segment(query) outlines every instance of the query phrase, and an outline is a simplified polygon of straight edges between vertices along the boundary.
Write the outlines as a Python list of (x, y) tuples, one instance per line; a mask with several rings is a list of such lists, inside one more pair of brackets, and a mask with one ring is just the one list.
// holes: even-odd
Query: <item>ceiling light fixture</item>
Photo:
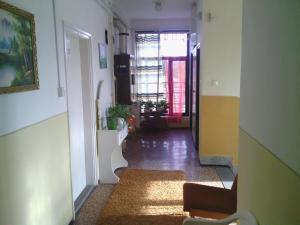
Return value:
[(157, 11), (161, 11), (162, 9), (162, 1), (160, 0), (158, 0), (154, 2), (155, 6), (155, 10)]

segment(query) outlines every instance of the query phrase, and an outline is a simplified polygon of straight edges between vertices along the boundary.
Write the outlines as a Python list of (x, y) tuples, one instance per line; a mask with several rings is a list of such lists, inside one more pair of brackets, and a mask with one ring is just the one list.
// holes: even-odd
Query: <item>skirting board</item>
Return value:
[(199, 161), (200, 159), (200, 164), (204, 166), (227, 166), (232, 168), (232, 158), (230, 157), (221, 157), (217, 156), (209, 157), (205, 156), (200, 156)]
[(201, 165), (204, 166), (225, 166), (230, 167), (234, 175), (237, 175), (238, 171), (238, 167), (237, 166), (233, 166), (232, 162), (232, 158), (230, 157), (216, 157), (218, 156), (212, 157), (206, 157), (200, 156), (199, 160)]
[(87, 186), (86, 187), (75, 201), (74, 204), (75, 209), (75, 213), (78, 213), (80, 209), (90, 195), (94, 189), (96, 187), (89, 185)]

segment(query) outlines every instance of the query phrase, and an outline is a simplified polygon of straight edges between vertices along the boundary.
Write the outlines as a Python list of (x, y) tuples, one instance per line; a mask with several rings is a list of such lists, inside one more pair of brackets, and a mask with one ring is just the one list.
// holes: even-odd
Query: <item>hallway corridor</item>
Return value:
[[(186, 129), (170, 129), (168, 130), (149, 130), (139, 131), (135, 136), (131, 136), (127, 138), (126, 146), (123, 153), (124, 157), (128, 160), (129, 168), (134, 168), (154, 170), (181, 170), (185, 172), (186, 180), (190, 182), (195, 182), (212, 186), (223, 187), (214, 167), (201, 167), (198, 160), (197, 152), (195, 151), (190, 131)], [(76, 225), (95, 225), (100, 212), (113, 189), (115, 185), (113, 184), (99, 184), (94, 190), (76, 216)], [(115, 173), (120, 174), (125, 169), (119, 169)]]
[(171, 129), (163, 130), (156, 129), (154, 130), (140, 130), (136, 136), (130, 136), (127, 140), (127, 144), (123, 155), (128, 161), (130, 168), (135, 168), (155, 170), (181, 170), (185, 172), (187, 181), (203, 181), (204, 177), (215, 185), (214, 182), (219, 180), (213, 168), (205, 167), (201, 167), (199, 162), (197, 153), (194, 147), (190, 131), (187, 129)]

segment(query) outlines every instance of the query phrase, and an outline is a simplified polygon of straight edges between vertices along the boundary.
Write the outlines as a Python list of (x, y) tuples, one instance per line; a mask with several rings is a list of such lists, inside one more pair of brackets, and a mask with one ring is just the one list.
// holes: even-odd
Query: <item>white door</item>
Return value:
[(84, 123), (82, 88), (81, 62), (80, 55), (80, 46), (79, 37), (71, 34), (67, 33), (65, 41), (66, 41), (66, 58), (67, 80), (68, 109), (69, 119), (70, 140), (71, 156), (72, 176), (73, 196), (74, 202), (86, 186), (86, 175), (85, 152)]

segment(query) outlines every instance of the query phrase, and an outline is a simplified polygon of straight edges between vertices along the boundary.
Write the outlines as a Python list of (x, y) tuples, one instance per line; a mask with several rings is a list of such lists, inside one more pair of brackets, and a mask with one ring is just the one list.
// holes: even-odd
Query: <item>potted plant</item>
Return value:
[(156, 105), (156, 110), (157, 112), (162, 114), (167, 112), (167, 110), (169, 107), (169, 106), (166, 100), (160, 100)]
[(149, 101), (143, 102), (140, 104), (143, 106), (145, 114), (146, 113), (148, 113), (153, 111), (155, 107), (155, 105), (151, 100), (147, 100)]
[(118, 127), (118, 125), (124, 125), (124, 123), (126, 123), (127, 118), (131, 115), (128, 106), (126, 105), (117, 104), (117, 105), (109, 107), (107, 110), (107, 128), (110, 130), (116, 130)]

